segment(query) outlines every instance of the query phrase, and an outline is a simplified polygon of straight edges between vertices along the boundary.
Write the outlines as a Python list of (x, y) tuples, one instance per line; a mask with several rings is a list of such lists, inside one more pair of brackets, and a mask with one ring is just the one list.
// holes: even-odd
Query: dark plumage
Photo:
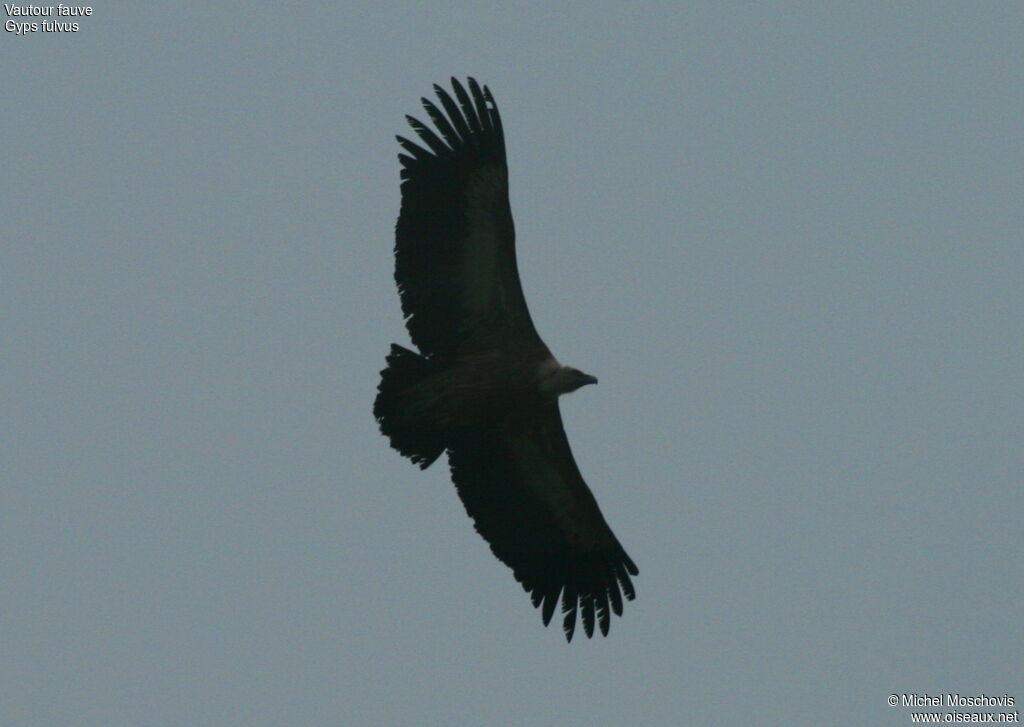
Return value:
[(468, 90), (452, 78), (454, 98), (439, 86), (434, 86), (440, 105), (421, 99), (436, 132), (414, 118), (406, 117), (419, 138), (418, 144), (401, 137), (401, 209), (396, 228), (395, 276), (409, 333), (419, 353), (392, 344), (374, 407), (375, 418), (395, 449), (425, 469), (447, 450), (453, 481), (469, 515), (495, 555), (512, 569), (548, 625), (560, 600), (565, 636), (571, 641), (579, 611), (588, 638), (596, 625), (607, 635), (612, 612), (621, 616), (623, 600), (635, 598), (630, 576), (639, 573), (605, 521), (574, 460), (562, 424), (557, 397), (598, 380), (556, 361), (536, 332), (523, 295), (516, 264), (514, 229), (509, 203), (504, 137), (500, 116), (489, 90), (468, 78)]

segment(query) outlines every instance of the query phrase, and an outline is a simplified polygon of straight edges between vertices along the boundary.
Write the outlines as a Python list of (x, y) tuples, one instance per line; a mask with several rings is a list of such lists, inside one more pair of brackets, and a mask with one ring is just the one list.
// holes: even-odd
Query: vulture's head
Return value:
[(597, 378), (572, 367), (561, 365), (554, 361), (548, 362), (541, 366), (540, 388), (544, 393), (555, 396), (572, 392), (585, 385), (598, 383)]

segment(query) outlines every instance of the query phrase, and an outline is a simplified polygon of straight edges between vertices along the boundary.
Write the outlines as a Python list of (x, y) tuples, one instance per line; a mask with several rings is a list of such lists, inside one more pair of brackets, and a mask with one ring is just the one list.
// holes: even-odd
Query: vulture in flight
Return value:
[(401, 206), (396, 228), (395, 275), (407, 328), (417, 352), (392, 344), (374, 403), (374, 416), (394, 449), (425, 469), (446, 450), (453, 482), (469, 516), (497, 558), (509, 566), (548, 626), (560, 601), (565, 637), (571, 641), (579, 612), (586, 635), (591, 638), (596, 624), (607, 636), (611, 612), (621, 616), (623, 601), (635, 598), (631, 578), (639, 572), (606, 522), (573, 457), (560, 414), (558, 398), (598, 379), (559, 362), (538, 335), (529, 313), (518, 274), (503, 130), (499, 113), (490, 91), (469, 77), (467, 87), (452, 78), (452, 94), (434, 85), (439, 104), (423, 98), (422, 103), (436, 131), (411, 116), (406, 119), (419, 138), (417, 144), (401, 136)]

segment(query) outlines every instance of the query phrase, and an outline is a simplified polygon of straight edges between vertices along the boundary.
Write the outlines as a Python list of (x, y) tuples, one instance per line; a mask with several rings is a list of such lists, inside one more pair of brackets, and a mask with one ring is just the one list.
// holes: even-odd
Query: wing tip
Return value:
[(419, 141), (427, 147), (422, 154), (413, 156), (417, 161), (463, 153), (485, 160), (504, 162), (505, 154), (504, 134), (496, 103), (487, 85), (481, 87), (474, 76), (468, 76), (464, 84), (453, 75), (450, 79), (452, 91), (457, 101), (453, 101), (450, 93), (439, 84), (433, 84), (433, 89), (443, 111), (430, 99), (421, 96), (420, 102), (433, 124), (433, 128), (411, 114), (405, 114), (405, 120), (415, 132)]
[(537, 586), (532, 590), (531, 597), (534, 606), (542, 609), (542, 620), (545, 627), (550, 624), (557, 602), (561, 599), (562, 629), (567, 642), (571, 642), (577, 631), (577, 624), (581, 624), (583, 633), (591, 639), (597, 631), (606, 638), (610, 632), (612, 615), (622, 617), (624, 600), (635, 600), (635, 590), (629, 576), (637, 574), (638, 570), (633, 562), (623, 554), (621, 560), (596, 562), (591, 564), (595, 569), (584, 577), (578, 586), (573, 584)]

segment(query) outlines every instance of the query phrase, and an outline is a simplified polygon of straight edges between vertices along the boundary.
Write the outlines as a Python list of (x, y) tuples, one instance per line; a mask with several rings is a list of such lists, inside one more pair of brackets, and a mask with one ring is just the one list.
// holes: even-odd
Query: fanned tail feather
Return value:
[(404, 456), (408, 457), (422, 469), (429, 467), (444, 451), (444, 442), (435, 429), (417, 427), (406, 415), (412, 402), (408, 395), (410, 389), (434, 372), (435, 367), (430, 360), (397, 344), (392, 344), (390, 353), (386, 359), (388, 365), (381, 373), (381, 380), (374, 406), (374, 415), (379, 424), (381, 432), (390, 439), (392, 446)]

